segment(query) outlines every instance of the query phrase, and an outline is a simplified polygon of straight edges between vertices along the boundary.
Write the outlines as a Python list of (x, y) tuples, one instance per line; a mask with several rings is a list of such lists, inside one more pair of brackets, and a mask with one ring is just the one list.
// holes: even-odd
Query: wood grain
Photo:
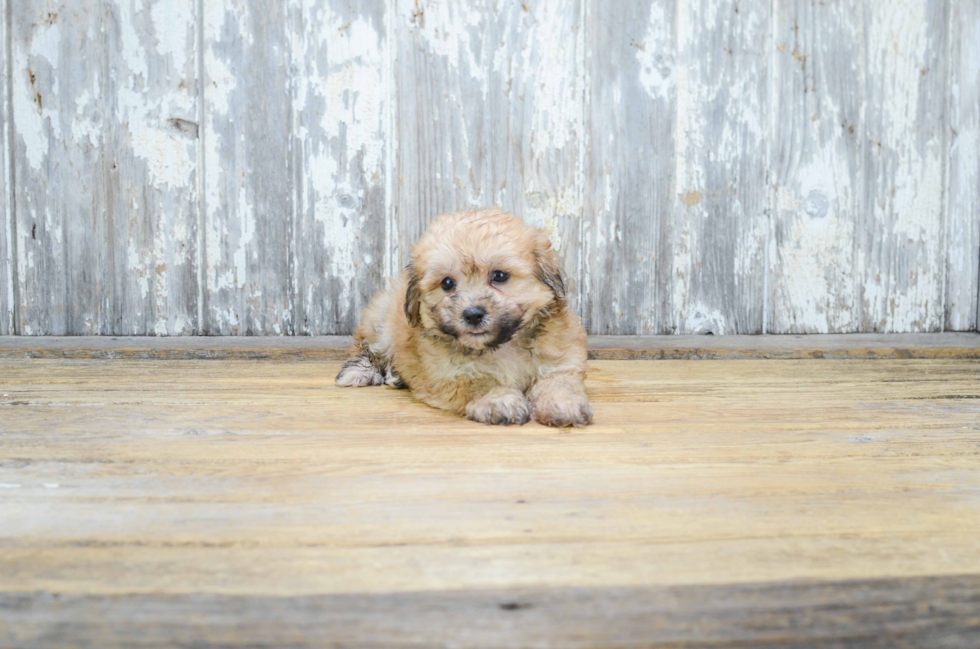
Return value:
[[(0, 545), (0, 630), (29, 646), (63, 645), (69, 628), (94, 646), (125, 645), (140, 632), (145, 646), (184, 642), (212, 646), (322, 643), (325, 627), (354, 644), (410, 643), (434, 629), (438, 646), (452, 644), (466, 622), (500, 646), (527, 646), (560, 632), (582, 644), (616, 645), (647, 630), (661, 643), (799, 645), (808, 640), (869, 646), (911, 646), (943, 637), (953, 646), (970, 646), (977, 633), (976, 603), (980, 594), (978, 434), (980, 362), (972, 360), (593, 362), (586, 383), (596, 411), (596, 425), (566, 433), (531, 424), (516, 428), (486, 428), (418, 404), (405, 390), (336, 388), (332, 381), (340, 363), (28, 360), (0, 360), (0, 515), (6, 523)], [(167, 624), (185, 614), (190, 624)]]
[(294, 262), (295, 322), (292, 328), (298, 334), (325, 334), (353, 331), (367, 302), (384, 283), (389, 150), (389, 82), (388, 4), (382, 0), (351, 2), (302, 0), (291, 7), (289, 24), (292, 54), (294, 183), (295, 187)]
[(370, 296), (406, 263), (409, 249), (434, 215), (498, 203), (550, 232), (566, 269), (572, 301), (592, 334), (695, 334), (975, 331), (980, 290), (980, 208), (978, 26), (976, 3), (927, 0), (812, 2), (807, 1), (647, 0), (625, 4), (586, 0), (287, 0), (43, 0), (27, 4), (5, 1), (3, 64), (3, 224), (0, 233), (0, 335), (241, 335), (350, 334)]
[(917, 648), (937, 646), (972, 649), (980, 642), (976, 611), (980, 576), (957, 577), (745, 584), (721, 586), (619, 587), (559, 589), (510, 589), (357, 595), (261, 596), (195, 595), (63, 595), (45, 598), (24, 594), (0, 594), (0, 611), (9, 612), (8, 637), (27, 647), (169, 647), (176, 646), (321, 647), (325, 639), (343, 646), (417, 646), (420, 639), (429, 647), (704, 647), (786, 647)]
[(107, 57), (102, 36), (103, 19), (98, 0), (48, 1), (10, 4), (12, 69), (11, 80), (13, 141), (16, 275), (18, 280), (15, 332), (28, 335), (103, 334), (107, 295), (106, 276), (109, 251), (105, 214), (106, 159), (103, 155), (105, 120), (103, 100), (107, 82), (102, 65)]
[(939, 331), (943, 326), (943, 228), (944, 108), (930, 98), (944, 96), (945, 2), (921, 0), (886, 3), (845, 2), (821, 4), (803, 0), (776, 4), (774, 44), (774, 100), (781, 110), (774, 115), (773, 158), (776, 197), (770, 304), (773, 333)]
[[(973, 333), (945, 333), (941, 334), (874, 334), (783, 336), (589, 336), (588, 353), (591, 360), (719, 360), (770, 359), (777, 360), (824, 359), (980, 359), (980, 335)], [(135, 337), (0, 337), (0, 359), (39, 359), (218, 360), (345, 360), (351, 340), (348, 336), (296, 337), (253, 337), (169, 337), (157, 338)]]
[[(770, 57), (766, 45), (771, 37), (770, 6), (766, 3), (731, 0), (698, 0), (679, 3), (676, 79), (677, 91), (676, 121), (673, 133), (676, 170), (676, 190), (673, 197), (672, 286), (672, 331), (682, 334), (763, 334), (769, 199), (767, 146), (770, 117), (769, 82)], [(659, 74), (645, 68), (640, 75)]]
[(11, 137), (10, 118), (11, 110), (9, 85), (10, 81), (8, 25), (8, 9), (7, 0), (1, 0), (0, 5), (0, 113), (4, 118), (0, 130), (0, 195), (4, 206), (0, 213), (0, 335), (10, 335), (14, 333), (14, 314), (13, 231), (14, 224), (11, 150)]
[(421, 236), (431, 219), (441, 213), (492, 205), (489, 154), (490, 128), (487, 104), (488, 76), (495, 44), (490, 41), (490, 16), (483, 3), (476, 0), (395, 0), (394, 32), (397, 46), (394, 64), (395, 119), (398, 127), (390, 225), (389, 273), (394, 274), (408, 262), (411, 245)]
[(205, 122), (204, 127), (204, 295), (202, 333), (216, 335), (290, 334), (295, 330), (291, 260), (294, 159), (290, 152), (292, 128), (291, 93), (287, 61), (290, 54), (286, 10), (282, 3), (269, 0), (203, 0)]
[(583, 320), (590, 334), (672, 334), (673, 210), (677, 188), (674, 144), (675, 110), (677, 93), (674, 49), (677, 8), (676, 0), (647, 0), (633, 3), (588, 2), (586, 6), (586, 62), (588, 78), (587, 125), (585, 255), (590, 261), (583, 279)]
[(188, 335), (199, 331), (198, 317), (199, 131), (199, 94), (196, 0), (178, 0), (155, 4), (147, 0), (109, 0), (104, 3), (104, 35), (108, 58), (104, 97), (106, 125), (104, 148), (107, 246), (106, 291), (109, 304), (100, 331), (125, 335)]
[(949, 141), (946, 241), (947, 248), (946, 267), (945, 330), (976, 330), (980, 315), (978, 300), (980, 292), (980, 188), (980, 107), (980, 6), (976, 3), (951, 2), (949, 6), (949, 114)]
[(583, 8), (581, 0), (548, 0), (530, 3), (513, 0), (492, 0), (489, 11), (493, 19), (489, 43), (494, 44), (488, 82), (488, 101), (491, 118), (490, 157), (492, 180), (491, 198), (494, 204), (522, 215), (524, 219), (549, 233), (566, 273), (566, 286), (574, 309), (579, 305), (584, 259), (582, 255), (582, 225), (584, 210), (584, 59), (585, 35), (582, 23)]

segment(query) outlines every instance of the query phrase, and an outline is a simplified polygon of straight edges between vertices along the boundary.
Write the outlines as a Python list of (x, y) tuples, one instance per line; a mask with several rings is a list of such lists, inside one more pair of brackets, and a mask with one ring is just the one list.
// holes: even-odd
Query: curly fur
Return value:
[[(356, 387), (383, 384), (408, 387), (417, 398), (429, 404), (487, 424), (522, 424), (531, 419), (550, 426), (584, 426), (591, 422), (592, 411), (583, 386), (586, 368), (585, 332), (576, 316), (567, 308), (564, 279), (547, 235), (505, 211), (488, 209), (439, 216), (413, 248), (409, 267), (374, 297), (365, 310), (354, 337), (350, 358), (336, 379), (339, 385)], [(465, 310), (480, 306), (486, 314), (482, 322), (471, 324), (462, 317)], [(509, 274), (505, 282), (492, 281), (494, 270)], [(451, 277), (454, 288), (446, 291), (442, 281)]]

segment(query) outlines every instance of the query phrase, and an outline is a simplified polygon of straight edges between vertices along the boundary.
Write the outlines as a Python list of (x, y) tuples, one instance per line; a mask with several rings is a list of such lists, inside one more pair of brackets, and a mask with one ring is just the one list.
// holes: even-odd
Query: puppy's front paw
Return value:
[(495, 389), (482, 396), (475, 399), (468, 404), (466, 410), (467, 418), (480, 423), (500, 425), (523, 424), (530, 420), (530, 405), (521, 391), (506, 389)]
[(532, 404), (534, 420), (545, 425), (557, 427), (566, 427), (570, 426), (583, 427), (591, 423), (593, 415), (593, 409), (585, 396), (568, 390), (543, 390), (537, 392)]
[(372, 364), (366, 355), (360, 355), (349, 359), (343, 366), (336, 379), (336, 383), (342, 387), (359, 387), (383, 385), (385, 378), (377, 367)]

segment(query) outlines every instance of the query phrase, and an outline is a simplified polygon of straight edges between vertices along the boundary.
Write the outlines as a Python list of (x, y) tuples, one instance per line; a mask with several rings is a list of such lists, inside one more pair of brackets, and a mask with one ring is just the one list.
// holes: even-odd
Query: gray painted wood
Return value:
[(359, 321), (361, 310), (384, 282), (389, 162), (390, 74), (387, 3), (383, 0), (329, 1), (303, 0), (290, 5), (289, 22), (292, 63), (292, 152), (294, 167), (294, 281), (296, 317), (295, 330), (298, 334), (320, 334), (352, 331)]
[(588, 310), (585, 316), (593, 333), (762, 333), (765, 293), (765, 252), (768, 229), (767, 153), (769, 56), (765, 45), (770, 27), (768, 5), (724, 0), (673, 2), (659, 0), (622, 7), (619, 3), (591, 3), (588, 45), (591, 84), (588, 183)]
[[(681, 334), (763, 334), (769, 199), (767, 147), (770, 110), (779, 110), (769, 104), (769, 71), (770, 7), (767, 3), (732, 0), (696, 0), (678, 4), (677, 62), (673, 72), (677, 90), (674, 142), (676, 185), (673, 201), (672, 273), (670, 277), (672, 330)], [(643, 78), (649, 78), (661, 69), (655, 59), (646, 59)]]
[(488, 79), (495, 43), (490, 40), (491, 20), (485, 3), (479, 0), (395, 0), (394, 33), (396, 44), (394, 63), (395, 123), (388, 137), (396, 138), (389, 224), (389, 272), (394, 273), (407, 263), (411, 246), (434, 216), (444, 212), (492, 205), (489, 152)]
[(196, 0), (172, 0), (154, 3), (150, 0), (107, 0), (104, 4), (104, 37), (108, 63), (104, 99), (106, 119), (105, 148), (106, 225), (108, 251), (106, 285), (108, 305), (102, 332), (125, 335), (187, 335), (198, 331), (198, 261), (199, 98)]
[(202, 332), (211, 335), (256, 334), (264, 333), (291, 334), (295, 329), (291, 274), (293, 194), (293, 157), (290, 152), (292, 120), (289, 66), (290, 47), (286, 8), (276, 0), (203, 0), (204, 134), (204, 220)]
[(950, 76), (947, 94), (949, 101), (949, 126), (948, 191), (946, 199), (946, 236), (947, 250), (945, 274), (946, 279), (945, 326), (946, 330), (975, 330), (980, 318), (978, 300), (980, 273), (980, 2), (953, 2), (949, 6), (950, 51), (948, 64)]
[(591, 334), (623, 333), (636, 334), (673, 333), (673, 212), (677, 190), (675, 156), (676, 57), (673, 46), (676, 41), (677, 8), (675, 0), (647, 0), (643, 2), (589, 2), (586, 7), (587, 127), (585, 247), (584, 256), (590, 262), (583, 275), (584, 321)]
[(945, 3), (931, 0), (905, 0), (887, 3), (847, 2), (821, 4), (802, 0), (776, 4), (774, 50), (774, 130), (772, 138), (775, 213), (770, 306), (774, 332), (937, 331), (943, 327), (943, 183), (945, 126), (943, 102), (935, 99), (944, 97)]
[(494, 204), (520, 215), (529, 222), (549, 233), (566, 273), (566, 285), (573, 307), (579, 304), (582, 267), (582, 223), (584, 212), (584, 63), (585, 35), (582, 23), (583, 0), (541, 0), (534, 2), (515, 0), (493, 0), (488, 7), (494, 20), (491, 26), (492, 62), (488, 71), (488, 102), (490, 113), (491, 196)]
[(103, 98), (106, 82), (101, 3), (96, 0), (74, 0), (70, 2), (43, 1), (30, 3), (16, 2), (11, 4), (12, 72), (11, 78), (13, 141), (16, 275), (18, 279), (16, 333), (29, 335), (88, 334), (110, 333), (103, 327), (107, 295), (106, 262), (109, 253), (105, 215), (105, 159), (102, 153), (105, 126)]
[(761, 333), (972, 330), (977, 327), (980, 274), (980, 83), (977, 4), (929, 0), (813, 2), (806, 0), (645, 0), (635, 3), (582, 0), (288, 0), (47, 0), (9, 4), (10, 70), (5, 80), (4, 208), (0, 247), (0, 334), (342, 334), (351, 332), (367, 299), (406, 262), (410, 247), (437, 213), (496, 203), (550, 231), (566, 268), (572, 300), (592, 333)]
[(0, 112), (4, 117), (0, 126), (0, 194), (2, 205), (0, 212), (0, 336), (13, 334), (14, 310), (13, 290), (14, 286), (12, 244), (13, 194), (10, 179), (11, 166), (10, 155), (10, 121), (7, 117), (10, 111), (9, 97), (8, 34), (7, 24), (8, 8), (7, 0), (1, 0), (0, 5)]

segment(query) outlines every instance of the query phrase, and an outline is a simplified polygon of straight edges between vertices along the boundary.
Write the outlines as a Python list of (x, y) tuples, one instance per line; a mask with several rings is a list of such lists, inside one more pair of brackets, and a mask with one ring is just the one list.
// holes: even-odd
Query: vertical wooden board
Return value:
[(13, 331), (13, 260), (12, 256), (13, 196), (10, 180), (10, 126), (11, 122), (9, 92), (8, 41), (8, 5), (7, 0), (0, 0), (0, 114), (2, 118), (0, 129), (0, 198), (2, 204), (0, 211), (0, 335), (11, 335)]
[(584, 252), (587, 261), (583, 278), (586, 300), (583, 311), (586, 326), (592, 334), (649, 334), (672, 333), (673, 312), (671, 278), (673, 270), (672, 231), (676, 186), (673, 141), (676, 103), (675, 0), (648, 0), (626, 3), (589, 1), (586, 7), (586, 64), (589, 87), (586, 114), (588, 137), (586, 152)]
[(105, 333), (121, 335), (191, 335), (197, 330), (198, 271), (197, 267), (198, 185), (198, 104), (196, 0), (106, 0), (106, 39), (108, 62), (105, 99), (107, 120), (106, 143), (106, 176), (109, 240), (110, 300)]
[(203, 333), (214, 335), (292, 334), (294, 330), (291, 280), (292, 228), (292, 160), (289, 152), (291, 128), (290, 58), (285, 6), (277, 0), (203, 0), (204, 112), (204, 276)]
[[(675, 332), (685, 334), (763, 334), (769, 199), (767, 145), (769, 125), (769, 37), (771, 22), (769, 4), (727, 0), (691, 0), (678, 5), (678, 61), (676, 67), (677, 103), (674, 135), (677, 187), (674, 199), (672, 303)], [(658, 61), (651, 59), (644, 74), (653, 74)]]
[(948, 4), (943, 0), (905, 0), (868, 5), (866, 93), (867, 97), (865, 132), (865, 215), (873, 218), (873, 225), (862, 227), (862, 246), (858, 265), (863, 292), (862, 330), (886, 332), (942, 331), (944, 316), (945, 243), (943, 202), (946, 132), (946, 84), (945, 64)]
[(773, 46), (773, 81), (771, 150), (773, 187), (773, 236), (770, 248), (770, 333), (859, 332), (861, 312), (857, 263), (863, 218), (864, 130), (865, 101), (861, 82), (864, 65), (864, 18), (859, 0), (821, 5), (802, 0), (775, 3)]
[(950, 140), (949, 145), (946, 243), (947, 247), (946, 280), (945, 330), (976, 330), (978, 323), (978, 296), (980, 276), (980, 144), (980, 3), (955, 1), (950, 4), (949, 40), (949, 67), (950, 77), (948, 87)]
[(942, 201), (943, 179), (944, 103), (935, 99), (944, 96), (945, 4), (938, 0), (905, 0), (887, 3), (840, 2), (823, 4), (802, 0), (776, 4), (773, 141), (775, 224), (771, 255), (771, 317), (774, 333), (935, 331), (942, 327), (944, 254)]
[(396, 273), (408, 260), (411, 246), (417, 240), (433, 217), (441, 213), (488, 206), (492, 203), (489, 174), (488, 74), (493, 46), (488, 37), (490, 23), (486, 3), (479, 0), (395, 0), (394, 32), (397, 45), (394, 76), (396, 101), (397, 149), (394, 159), (393, 195), (388, 229), (389, 249), (389, 273)]
[(295, 77), (293, 89), (293, 143), (295, 196), (295, 330), (297, 334), (349, 334), (355, 329), (363, 308), (386, 277), (385, 256), (386, 200), (390, 65), (385, 0), (328, 1), (294, 0), (289, 9), (292, 67)]
[(583, 204), (583, 149), (584, 37), (582, 22), (582, 0), (546, 0), (535, 2), (516, 0), (493, 0), (489, 9), (493, 21), (491, 39), (494, 48), (488, 83), (489, 89), (492, 177), (492, 202), (521, 216), (527, 221), (547, 231), (558, 252), (567, 277), (566, 285), (572, 307), (579, 306)]
[(15, 249), (18, 306), (15, 332), (27, 335), (104, 334), (106, 253), (102, 144), (104, 124), (102, 99), (106, 81), (101, 4), (98, 0), (74, 0), (67, 2), (44, 0), (29, 3), (15, 2), (11, 4), (13, 139), (16, 226)]

